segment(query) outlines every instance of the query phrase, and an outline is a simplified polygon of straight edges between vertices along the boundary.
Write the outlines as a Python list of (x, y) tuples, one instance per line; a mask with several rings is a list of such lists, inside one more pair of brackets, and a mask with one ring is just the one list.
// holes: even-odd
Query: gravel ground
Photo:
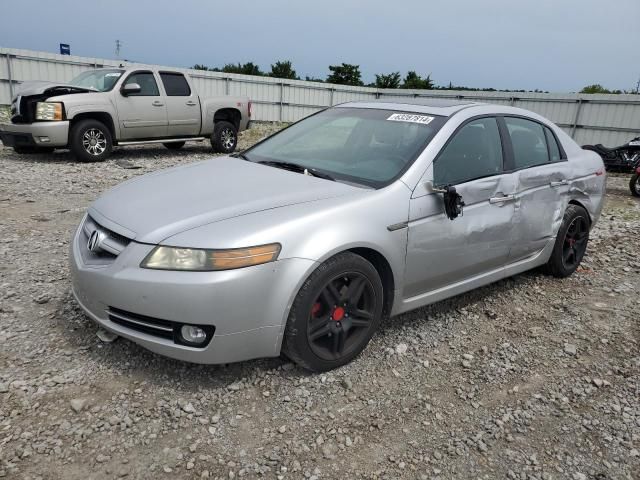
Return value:
[[(210, 157), (208, 144), (193, 144), (176, 153), (156, 146), (120, 149), (104, 164), (75, 164), (68, 152), (20, 157), (5, 147), (0, 155), (0, 477), (58, 479), (156, 478), (399, 479), (640, 479), (640, 296), (640, 202), (629, 195), (626, 177), (609, 177), (606, 207), (592, 237), (583, 267), (570, 278), (561, 281), (533, 271), (388, 321), (363, 354), (350, 365), (322, 375), (308, 374), (282, 359), (268, 359), (223, 366), (198, 366), (162, 358), (122, 339), (106, 344), (96, 338), (96, 328), (75, 304), (70, 293), (67, 258), (70, 237), (86, 206), (107, 188), (133, 176)], [(247, 145), (266, 135), (271, 127), (262, 125), (244, 134), (241, 144)]]

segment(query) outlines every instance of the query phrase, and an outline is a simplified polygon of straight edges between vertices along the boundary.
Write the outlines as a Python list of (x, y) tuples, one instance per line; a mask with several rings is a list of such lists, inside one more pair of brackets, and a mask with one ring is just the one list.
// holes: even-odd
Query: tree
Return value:
[(209, 67), (202, 64), (195, 64), (195, 65), (191, 67), (191, 69), (207, 71), (211, 70)]
[(313, 77), (305, 76), (305, 81), (316, 82), (320, 83), (324, 83), (325, 81), (325, 80), (318, 78)]
[(248, 62), (244, 64), (227, 64), (223, 67), (221, 71), (227, 73), (231, 73), (249, 75), (259, 76), (263, 76), (264, 74), (257, 65), (252, 62)]
[(292, 67), (292, 61), (277, 61), (276, 63), (271, 65), (271, 71), (268, 75), (272, 77), (287, 79), (300, 80), (295, 71)]
[(623, 91), (618, 89), (610, 90), (606, 88), (599, 84), (594, 84), (585, 87), (578, 93), (593, 94), (612, 94), (635, 93), (632, 91)]
[(578, 93), (593, 94), (605, 94), (612, 93), (611, 91), (603, 87), (602, 85), (598, 84), (594, 84), (585, 87)]
[(434, 83), (431, 79), (430, 74), (424, 79), (414, 71), (409, 71), (405, 77), (403, 83), (400, 88), (407, 89), (434, 89)]
[(399, 72), (395, 72), (388, 74), (375, 74), (376, 79), (375, 83), (375, 87), (380, 88), (395, 89), (400, 87), (400, 81), (401, 77)]
[(360, 86), (364, 85), (361, 79), (361, 73), (359, 69), (359, 65), (355, 65), (343, 63), (341, 65), (329, 66), (329, 70), (332, 72), (327, 78), (327, 83)]

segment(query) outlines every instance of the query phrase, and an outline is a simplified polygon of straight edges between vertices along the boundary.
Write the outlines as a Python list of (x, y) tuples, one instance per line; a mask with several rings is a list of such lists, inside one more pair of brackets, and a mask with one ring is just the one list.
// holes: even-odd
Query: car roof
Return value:
[(356, 101), (339, 104), (335, 107), (368, 108), (372, 109), (395, 110), (419, 113), (428, 113), (433, 115), (450, 116), (463, 109), (474, 106), (483, 105), (476, 102), (434, 98), (413, 98), (401, 97), (397, 100), (384, 99), (365, 101)]

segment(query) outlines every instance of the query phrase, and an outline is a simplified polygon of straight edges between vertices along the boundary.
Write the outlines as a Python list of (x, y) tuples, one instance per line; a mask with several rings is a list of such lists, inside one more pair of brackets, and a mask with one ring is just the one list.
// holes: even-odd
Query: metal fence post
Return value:
[(571, 138), (573, 139), (575, 138), (575, 134), (578, 124), (579, 117), (581, 110), (583, 99), (579, 98), (577, 102), (577, 104), (573, 123), (571, 133)]
[(284, 82), (280, 82), (280, 89), (279, 110), (279, 122), (283, 122), (283, 107), (284, 87)]
[(11, 58), (10, 54), (6, 54), (6, 58), (8, 77), (9, 86), (10, 98), (10, 102), (12, 101), (14, 96), (13, 83), (11, 64)]
[(228, 95), (230, 94), (230, 84), (231, 78), (229, 77), (225, 77), (225, 94)]

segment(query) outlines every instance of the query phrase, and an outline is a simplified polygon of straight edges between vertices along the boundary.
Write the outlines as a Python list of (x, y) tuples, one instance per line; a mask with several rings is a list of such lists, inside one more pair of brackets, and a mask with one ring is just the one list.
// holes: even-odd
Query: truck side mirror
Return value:
[(129, 83), (124, 85), (121, 89), (121, 94), (126, 97), (127, 96), (138, 93), (141, 91), (141, 86), (137, 83)]

